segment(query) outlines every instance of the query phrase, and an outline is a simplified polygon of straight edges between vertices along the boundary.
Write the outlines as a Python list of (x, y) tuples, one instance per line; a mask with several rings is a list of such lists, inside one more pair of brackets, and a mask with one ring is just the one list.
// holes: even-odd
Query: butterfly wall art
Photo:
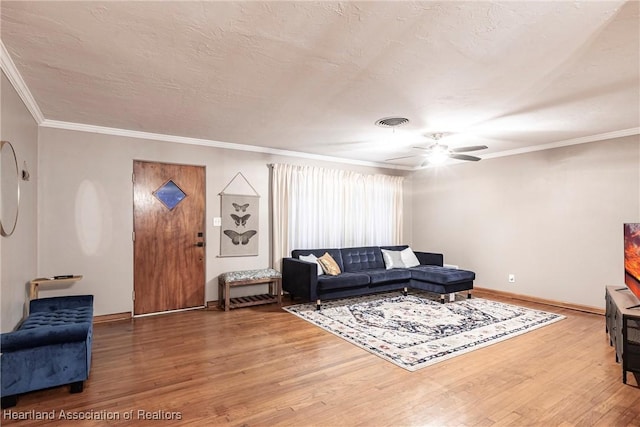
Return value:
[(232, 202), (232, 206), (233, 206), (236, 212), (246, 212), (246, 211), (250, 204), (248, 203), (241, 205), (237, 203)]
[(250, 240), (257, 232), (256, 230), (249, 230), (243, 233), (239, 233), (232, 230), (224, 230), (224, 234), (228, 236), (232, 241), (233, 244), (237, 245), (241, 244), (244, 245), (248, 244)]
[(237, 215), (233, 214), (231, 214), (232, 219), (235, 221), (236, 226), (246, 226), (247, 221), (250, 217), (252, 215), (248, 214), (241, 217)]
[(259, 196), (245, 195), (221, 194), (221, 212), (222, 220), (221, 251), (220, 256), (251, 256), (258, 255), (259, 217)]

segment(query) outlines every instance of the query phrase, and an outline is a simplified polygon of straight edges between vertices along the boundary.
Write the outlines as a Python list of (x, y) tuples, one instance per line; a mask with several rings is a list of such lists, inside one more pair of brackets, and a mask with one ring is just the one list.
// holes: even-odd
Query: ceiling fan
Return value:
[(428, 136), (436, 142), (426, 147), (412, 147), (416, 149), (423, 150), (424, 154), (400, 157), (398, 158), (387, 159), (387, 161), (397, 160), (419, 156), (425, 157), (425, 159), (420, 166), (423, 167), (429, 165), (438, 165), (443, 163), (449, 158), (458, 160), (469, 161), (478, 161), (482, 158), (465, 154), (459, 154), (474, 151), (486, 149), (489, 148), (485, 145), (469, 146), (454, 148), (450, 148), (445, 144), (441, 144), (440, 139), (445, 135), (442, 133), (435, 133)]

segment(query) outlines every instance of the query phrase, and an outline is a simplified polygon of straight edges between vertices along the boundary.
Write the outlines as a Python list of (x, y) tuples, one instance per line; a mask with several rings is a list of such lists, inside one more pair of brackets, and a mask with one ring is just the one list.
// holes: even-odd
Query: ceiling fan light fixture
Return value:
[[(443, 133), (434, 133), (426, 136), (434, 140), (434, 143), (426, 147), (418, 146), (412, 148), (422, 150), (422, 154), (416, 155), (423, 158), (423, 160), (419, 167), (444, 165), (449, 159), (465, 161), (471, 161), (476, 162), (482, 159), (479, 157), (461, 153), (487, 149), (488, 147), (484, 145), (480, 145), (451, 148), (446, 144), (439, 142), (446, 135)], [(405, 156), (401, 157), (386, 160), (391, 161), (413, 157), (414, 156)]]
[(450, 153), (447, 146), (436, 142), (430, 149), (426, 157), (426, 164), (435, 165), (441, 165), (445, 163), (450, 156)]
[(446, 150), (435, 150), (430, 154), (428, 155), (427, 160), (429, 164), (434, 165), (441, 165), (445, 163), (449, 157), (448, 151)]

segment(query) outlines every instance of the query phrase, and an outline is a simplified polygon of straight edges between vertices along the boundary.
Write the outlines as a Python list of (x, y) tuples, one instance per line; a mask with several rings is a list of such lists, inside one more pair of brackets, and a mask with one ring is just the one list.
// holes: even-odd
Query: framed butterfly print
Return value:
[(220, 256), (258, 256), (259, 228), (259, 196), (245, 195), (221, 194), (221, 213), (222, 217), (221, 226), (221, 241)]

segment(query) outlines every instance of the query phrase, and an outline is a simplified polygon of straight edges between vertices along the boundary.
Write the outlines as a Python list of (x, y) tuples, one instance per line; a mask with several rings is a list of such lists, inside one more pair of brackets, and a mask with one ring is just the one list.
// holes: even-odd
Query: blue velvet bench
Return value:
[(80, 295), (37, 299), (30, 301), (30, 314), (21, 324), (18, 329), (1, 335), (1, 390), (2, 408), (16, 406), (18, 394), (51, 387), (69, 384), (72, 393), (83, 392), (84, 381), (88, 379), (91, 362), (93, 308), (93, 295)]

